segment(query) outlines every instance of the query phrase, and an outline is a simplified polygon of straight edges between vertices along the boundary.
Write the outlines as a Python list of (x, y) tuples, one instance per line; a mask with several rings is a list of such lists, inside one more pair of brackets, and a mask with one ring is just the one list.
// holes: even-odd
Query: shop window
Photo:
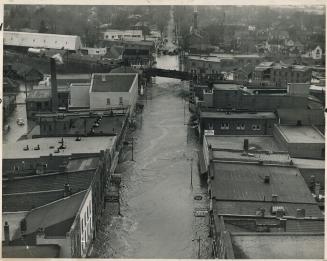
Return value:
[(253, 124), (252, 126), (252, 130), (256, 130), (255, 131), (261, 130), (261, 125), (257, 124)]
[(229, 123), (222, 123), (221, 125), (221, 129), (224, 130), (228, 130), (229, 128)]

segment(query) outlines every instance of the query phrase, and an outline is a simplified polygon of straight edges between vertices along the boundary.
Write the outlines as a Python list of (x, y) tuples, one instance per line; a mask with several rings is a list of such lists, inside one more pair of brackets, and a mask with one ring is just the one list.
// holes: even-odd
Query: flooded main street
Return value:
[[(103, 217), (103, 223), (94, 245), (92, 257), (107, 258), (198, 258), (198, 241), (194, 240), (200, 237), (201, 249), (200, 258), (207, 258), (209, 253), (207, 242), (208, 230), (206, 217), (195, 217), (194, 212), (197, 208), (207, 208), (206, 186), (201, 184), (197, 167), (197, 152), (198, 146), (194, 132), (187, 124), (189, 116), (188, 105), (181, 96), (182, 91), (188, 88), (187, 83), (174, 79), (155, 77), (152, 86), (147, 89), (147, 98), (143, 97), (144, 103), (144, 110), (142, 115), (138, 115), (137, 129), (131, 134), (134, 138), (134, 161), (131, 161), (131, 150), (124, 154), (125, 161), (118, 166), (118, 171), (122, 174), (121, 193), (121, 216), (110, 216), (107, 212)], [(176, 56), (162, 56), (157, 58), (158, 67), (163, 68), (168, 66), (173, 69), (178, 67), (178, 60)], [(203, 199), (199, 201), (194, 200), (195, 195), (202, 195)], [(193, 186), (191, 188), (191, 173)]]

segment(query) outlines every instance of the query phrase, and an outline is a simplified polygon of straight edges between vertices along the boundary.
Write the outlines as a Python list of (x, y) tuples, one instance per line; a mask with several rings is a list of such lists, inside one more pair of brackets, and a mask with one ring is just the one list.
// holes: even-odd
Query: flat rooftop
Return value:
[(204, 61), (215, 62), (220, 62), (221, 60), (232, 59), (244, 59), (259, 58), (261, 57), (257, 54), (213, 54), (208, 56), (198, 55), (189, 55), (187, 59)]
[(236, 91), (241, 90), (241, 86), (236, 84), (213, 84), (214, 89), (217, 90), (232, 90)]
[(252, 113), (246, 112), (228, 112), (230, 113), (222, 112), (209, 112), (203, 111), (200, 113), (200, 117), (203, 118), (217, 118), (236, 119), (276, 119), (276, 117), (274, 113), (272, 112), (256, 112)]
[[(213, 167), (214, 177), (212, 181), (212, 196), (217, 200), (259, 201), (272, 201), (272, 195), (278, 195), (278, 202), (307, 203), (316, 203), (298, 169), (294, 167), (260, 165), (250, 163), (220, 162), (214, 161)], [(269, 175), (270, 182), (265, 184), (264, 179), (266, 175)]]
[(265, 233), (250, 233), (245, 234), (232, 234), (231, 237), (234, 253), (236, 259), (245, 259), (243, 258), (252, 259), (324, 259), (324, 235), (320, 234), (310, 234), (304, 233), (300, 234), (284, 233), (269, 234)]
[(297, 215), (297, 209), (305, 209), (305, 216), (308, 217), (322, 218), (324, 217), (321, 211), (316, 203), (290, 203), (286, 202), (282, 203), (281, 202), (275, 203), (266, 201), (266, 202), (260, 201), (262, 202), (254, 201), (244, 201), (222, 200), (213, 200), (213, 209), (216, 214), (223, 215), (250, 215), (255, 216), (257, 211), (263, 208), (265, 211), (265, 216), (275, 216), (275, 214), (272, 214), (271, 211), (272, 206), (283, 206), (285, 209), (285, 216), (289, 216), (296, 217)]
[(278, 151), (288, 151), (285, 147), (280, 144), (276, 142), (273, 136), (252, 136), (230, 135), (219, 135), (217, 136), (205, 136), (207, 143), (211, 145), (213, 148), (226, 149), (243, 150), (244, 140), (248, 138), (249, 144), (249, 150), (273, 151), (277, 152)]
[[(60, 145), (61, 137), (50, 137), (20, 140), (14, 143), (3, 144), (3, 159), (13, 159), (34, 158), (38, 158), (42, 156), (48, 156), (51, 154), (54, 156), (68, 156), (74, 154), (91, 154), (98, 153), (103, 150), (111, 149), (114, 144), (116, 140), (116, 136), (95, 136), (91, 137), (81, 137), (81, 141), (76, 141), (76, 137), (63, 137), (65, 149), (61, 149), (58, 153), (55, 152)], [(39, 145), (40, 150), (33, 150)], [(24, 150), (28, 145), (29, 150)]]
[(288, 143), (325, 143), (325, 139), (317, 130), (310, 126), (300, 126), (282, 125), (278, 125), (277, 127), (280, 131), (280, 132)]
[(288, 153), (271, 153), (252, 151), (245, 153), (242, 151), (220, 150), (213, 150), (213, 155), (214, 159), (218, 159), (230, 161), (256, 162), (261, 161), (272, 164), (290, 165), (291, 159)]
[[(68, 128), (64, 131), (65, 134), (78, 135), (82, 135), (90, 133), (92, 127), (95, 134), (112, 135), (116, 135), (120, 133), (124, 123), (126, 117), (123, 115), (107, 116), (103, 116), (102, 119), (97, 128), (93, 128), (93, 126), (96, 121), (97, 117), (96, 116), (92, 116), (88, 113), (65, 113), (65, 118), (66, 122), (71, 120), (74, 124), (66, 127)], [(38, 114), (37, 116), (41, 118), (42, 121), (48, 121), (52, 122), (54, 114), (48, 113), (50, 114)]]
[(135, 77), (137, 77), (136, 73), (129, 74), (123, 73), (118, 73), (116, 74), (93, 74), (91, 84), (91, 91), (94, 92), (129, 92), (130, 89), (134, 81)]
[(325, 160), (308, 159), (296, 158), (292, 158), (292, 160), (295, 166), (296, 166), (300, 169), (325, 169)]

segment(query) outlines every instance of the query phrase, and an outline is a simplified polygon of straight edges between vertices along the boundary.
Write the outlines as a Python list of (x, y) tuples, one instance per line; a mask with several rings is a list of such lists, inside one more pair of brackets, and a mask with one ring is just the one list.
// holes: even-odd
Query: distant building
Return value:
[(71, 35), (46, 34), (40, 33), (32, 33), (20, 32), (4, 31), (4, 45), (7, 46), (21, 47), (26, 48), (30, 47), (37, 48), (48, 48), (52, 49), (76, 51), (82, 48), (82, 44), (79, 36)]
[(320, 46), (316, 46), (316, 47), (303, 55), (302, 56), (302, 57), (307, 58), (312, 58), (314, 60), (321, 60), (323, 56), (323, 51), (321, 47)]
[(204, 111), (210, 111), (219, 109), (232, 110), (263, 111), (268, 111), (273, 112), (279, 108), (306, 108), (309, 102), (308, 97), (300, 96), (295, 96), (290, 94), (284, 93), (268, 94), (270, 93), (258, 93), (258, 91), (252, 91), (249, 89), (243, 88), (239, 85), (233, 84), (213, 84), (212, 90), (204, 90), (203, 95), (203, 100), (198, 100), (197, 107), (199, 107)]
[(104, 32), (104, 40), (117, 41), (117, 40), (120, 41), (124, 40), (129, 41), (139, 41), (143, 40), (143, 37), (142, 30), (108, 30)]
[(311, 70), (309, 67), (297, 65), (290, 65), (280, 62), (264, 62), (255, 67), (253, 81), (260, 85), (266, 85), (266, 84), (270, 85), (272, 84), (276, 86), (282, 87), (286, 87), (288, 83), (310, 83), (312, 74)]
[(237, 68), (250, 65), (254, 67), (262, 61), (262, 59), (259, 55), (255, 54), (244, 55), (238, 54), (240, 55), (234, 54), (236, 55), (228, 54), (216, 54), (212, 55), (190, 55), (186, 57), (185, 71), (189, 72), (190, 74), (202, 76), (203, 77), (213, 75), (217, 75), (223, 72), (227, 72), (235, 70)]

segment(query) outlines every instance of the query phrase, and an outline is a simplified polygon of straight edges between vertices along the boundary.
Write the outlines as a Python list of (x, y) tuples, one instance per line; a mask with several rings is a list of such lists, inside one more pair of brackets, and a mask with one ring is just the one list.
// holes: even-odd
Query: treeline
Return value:
[[(169, 17), (169, 6), (76, 6), (44, 5), (5, 5), (4, 16), (4, 26), (5, 30), (13, 30), (18, 31), (27, 30), (31, 30), (43, 33), (72, 34), (79, 35), (88, 46), (96, 45), (97, 41), (100, 36), (100, 25), (108, 24), (108, 28), (121, 29), (128, 29), (139, 21), (147, 23), (150, 25), (156, 25), (158, 29), (163, 32)], [(127, 19), (132, 15), (140, 15), (138, 19)]]

